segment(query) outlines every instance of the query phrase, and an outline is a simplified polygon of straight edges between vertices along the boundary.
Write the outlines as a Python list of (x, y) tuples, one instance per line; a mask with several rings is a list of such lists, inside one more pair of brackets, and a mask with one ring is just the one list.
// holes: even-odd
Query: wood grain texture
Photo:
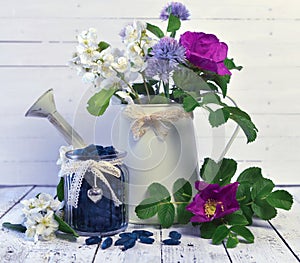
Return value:
[[(0, 234), (1, 244), (6, 244), (0, 247), (0, 254), (1, 262), (14, 262), (19, 263), (43, 262), (92, 262), (95, 252), (96, 247), (88, 247), (84, 245), (85, 238), (81, 237), (76, 241), (69, 237), (66, 240), (66, 237), (62, 235), (58, 235), (58, 238), (52, 241), (35, 243), (30, 240), (26, 240), (24, 234), (7, 230), (8, 229), (1, 228)], [(23, 205), (17, 204), (12, 211), (9, 211), (0, 221), (1, 226), (3, 222), (20, 223), (22, 222), (21, 210)], [(23, 199), (28, 199), (35, 196), (39, 193), (43, 192), (53, 195), (55, 194), (55, 188), (51, 187), (36, 187)], [(9, 191), (8, 187), (5, 191)]]
[[(5, 229), (0, 229), (0, 236), (1, 240), (0, 253), (1, 262), (7, 263), (10, 262), (43, 262), (72, 262), (76, 263), (87, 262), (106, 262), (110, 263), (121, 262), (125, 263), (130, 262), (156, 262), (169, 263), (178, 262), (182, 263), (199, 262), (212, 262), (216, 263), (231, 262), (240, 262), (244, 263), (253, 262), (272, 262), (276, 263), (285, 262), (299, 262), (299, 256), (300, 246), (299, 238), (300, 234), (298, 225), (299, 219), (300, 197), (300, 192), (299, 187), (293, 187), (279, 188), (288, 190), (293, 194), (295, 203), (291, 211), (288, 212), (279, 210), (278, 216), (269, 223), (261, 220), (255, 220), (251, 230), (255, 236), (255, 244), (250, 244), (240, 243), (237, 248), (226, 250), (222, 245), (216, 246), (211, 244), (209, 240), (199, 238), (199, 228), (190, 226), (175, 226), (168, 229), (161, 229), (157, 226), (141, 225), (130, 225), (126, 231), (131, 231), (139, 229), (146, 229), (154, 233), (153, 237), (155, 241), (153, 245), (142, 244), (138, 242), (133, 248), (126, 251), (121, 251), (120, 247), (113, 246), (107, 250), (103, 250), (96, 245), (86, 246), (84, 243), (85, 237), (81, 237), (76, 240), (60, 234), (55, 240), (35, 243), (24, 238), (24, 234)], [(56, 189), (52, 187), (36, 187), (27, 186), (23, 187), (1, 187), (0, 208), (8, 209), (3, 211), (5, 215), (0, 220), (0, 224), (6, 221), (14, 223), (20, 223), (22, 219), (21, 212), (21, 205), (18, 200), (23, 196), (24, 200), (30, 198), (41, 192), (45, 192), (53, 195)], [(171, 246), (163, 245), (161, 241), (168, 238), (169, 232), (175, 230), (182, 234), (181, 243), (179, 246)], [(118, 234), (112, 237), (115, 242), (118, 238)], [(15, 204), (11, 210), (11, 204)]]
[[(94, 27), (98, 30), (100, 38), (115, 46), (122, 47), (119, 35), (120, 29), (135, 18), (149, 21), (151, 23), (166, 27), (158, 18), (159, 12), (168, 1), (151, 0), (105, 1), (77, 1), (67, 0), (62, 2), (56, 0), (45, 3), (35, 0), (29, 0), (22, 4), (15, 0), (11, 0), (0, 9), (0, 69), (1, 89), (0, 120), (0, 162), (3, 172), (0, 176), (1, 184), (57, 184), (57, 167), (55, 163), (60, 145), (65, 142), (46, 120), (36, 119), (25, 119), (24, 115), (35, 99), (50, 88), (54, 89), (57, 108), (68, 121), (75, 126), (87, 141), (109, 145), (112, 141), (112, 120), (115, 116), (115, 110), (96, 120), (86, 113), (85, 107), (88, 96), (87, 88), (76, 74), (66, 64), (76, 47), (76, 35), (86, 28)], [(299, 158), (299, 126), (300, 106), (298, 102), (299, 94), (299, 81), (300, 55), (298, 48), (300, 41), (300, 4), (298, 0), (260, 0), (248, 1), (229, 0), (225, 2), (216, 0), (206, 1), (197, 1), (183, 0), (192, 13), (191, 20), (183, 22), (181, 32), (188, 30), (213, 33), (229, 45), (229, 57), (234, 57), (236, 63), (245, 67), (241, 72), (235, 72), (232, 77), (228, 94), (235, 99), (240, 107), (250, 113), (260, 132), (257, 142), (247, 146), (241, 132), (228, 153), (228, 157), (236, 158), (244, 166), (259, 164), (273, 180), (280, 184), (299, 184), (297, 173)], [(220, 136), (202, 123), (195, 124), (199, 134), (199, 161), (211, 154), (217, 155), (212, 148)], [(222, 136), (226, 138), (230, 135), (231, 123)], [(30, 149), (25, 155), (21, 149)]]

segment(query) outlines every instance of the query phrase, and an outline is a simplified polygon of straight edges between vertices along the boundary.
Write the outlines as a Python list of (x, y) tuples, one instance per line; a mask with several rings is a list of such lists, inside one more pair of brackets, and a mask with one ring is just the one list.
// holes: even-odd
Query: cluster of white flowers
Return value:
[(44, 193), (40, 193), (36, 198), (32, 198), (28, 200), (21, 201), (24, 207), (22, 211), (23, 211), (25, 218), (24, 225), (27, 229), (25, 233), (26, 237), (33, 238), (36, 243), (39, 240), (47, 240), (51, 239), (55, 237), (55, 231), (58, 230), (59, 223), (55, 220), (54, 215), (55, 212), (62, 208), (62, 203), (55, 199), (51, 195)]
[(150, 38), (146, 33), (146, 23), (138, 21), (134, 21), (132, 24), (128, 25), (121, 31), (120, 35), (125, 46), (124, 50), (113, 48), (109, 46), (102, 49), (97, 38), (97, 34), (95, 29), (91, 28), (86, 31), (84, 31), (77, 37), (78, 43), (74, 56), (70, 64), (76, 68), (78, 73), (86, 83), (93, 83), (95, 87), (102, 89), (114, 87), (115, 88), (126, 92), (130, 87), (130, 83), (134, 81), (139, 77), (138, 73), (142, 73), (146, 67), (146, 58), (148, 54), (148, 49), (155, 44), (155, 41)]

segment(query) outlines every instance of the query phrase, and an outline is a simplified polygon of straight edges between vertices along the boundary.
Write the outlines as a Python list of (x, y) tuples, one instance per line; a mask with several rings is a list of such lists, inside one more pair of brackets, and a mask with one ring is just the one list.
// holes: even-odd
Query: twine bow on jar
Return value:
[(177, 121), (182, 118), (187, 118), (191, 117), (191, 114), (184, 111), (184, 109), (179, 107), (173, 107), (166, 110), (160, 111), (155, 112), (150, 114), (146, 114), (141, 107), (133, 104), (132, 105), (128, 105), (124, 111), (125, 116), (133, 121), (131, 127), (131, 131), (133, 135), (133, 140), (137, 141), (144, 135), (149, 128), (152, 129), (155, 134), (159, 139), (163, 141), (168, 134), (170, 128), (170, 124)]

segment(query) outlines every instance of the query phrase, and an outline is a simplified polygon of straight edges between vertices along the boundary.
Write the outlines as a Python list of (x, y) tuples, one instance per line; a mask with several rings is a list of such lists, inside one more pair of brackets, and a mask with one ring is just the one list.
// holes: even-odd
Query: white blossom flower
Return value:
[(31, 238), (33, 237), (36, 243), (39, 239), (46, 240), (52, 239), (55, 235), (54, 232), (58, 230), (58, 226), (59, 226), (58, 222), (54, 219), (54, 213), (52, 210), (48, 210), (47, 213), (41, 213), (31, 214), (31, 216), (27, 218), (27, 219), (24, 224), (27, 229), (25, 233), (26, 237)]
[(96, 29), (92, 28), (89, 28), (88, 30), (80, 32), (82, 33), (78, 35), (77, 39), (79, 44), (87, 47), (92, 46), (97, 46), (98, 44), (97, 37), (97, 33)]
[(87, 72), (83, 74), (82, 79), (84, 83), (90, 83), (94, 82), (94, 81), (97, 77), (97, 75), (92, 72)]
[(124, 43), (126, 44), (134, 42), (139, 42), (141, 38), (143, 33), (146, 29), (146, 23), (141, 21), (134, 21), (132, 24), (128, 25), (121, 31), (120, 36), (121, 36)]
[(134, 104), (134, 102), (130, 95), (128, 95), (130, 94), (124, 91), (119, 91), (117, 92), (116, 93), (116, 94), (126, 101), (128, 104)]
[(117, 61), (112, 63), (112, 68), (121, 73), (124, 73), (129, 70), (130, 66), (130, 63), (126, 57), (121, 57), (117, 58)]

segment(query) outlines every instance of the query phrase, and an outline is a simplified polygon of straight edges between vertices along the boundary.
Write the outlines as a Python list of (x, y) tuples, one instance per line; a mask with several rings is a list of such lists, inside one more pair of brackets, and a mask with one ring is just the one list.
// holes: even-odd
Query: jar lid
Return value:
[(117, 150), (112, 146), (105, 147), (97, 145), (92, 144), (84, 148), (74, 149), (76, 150), (67, 151), (65, 155), (68, 159), (81, 161), (90, 160), (96, 160), (94, 161), (104, 160), (121, 159), (125, 157), (126, 156), (126, 152)]

